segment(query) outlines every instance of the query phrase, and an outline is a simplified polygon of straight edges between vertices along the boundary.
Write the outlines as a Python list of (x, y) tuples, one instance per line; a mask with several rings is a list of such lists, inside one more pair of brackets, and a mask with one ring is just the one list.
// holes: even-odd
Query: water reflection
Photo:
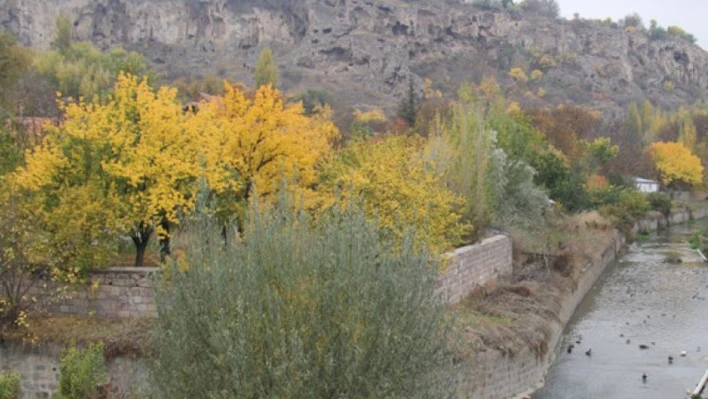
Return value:
[[(708, 265), (685, 243), (693, 230), (708, 227), (708, 222), (702, 221), (693, 225), (673, 227), (670, 231), (653, 236), (646, 242), (633, 244), (625, 255), (603, 276), (580, 306), (566, 333), (566, 344), (572, 342), (576, 346), (570, 355), (563, 346), (543, 388), (532, 397), (536, 399), (640, 399), (684, 398), (686, 390), (694, 387), (708, 366)], [(673, 252), (680, 255), (685, 263), (676, 265), (664, 263), (665, 256)], [(669, 364), (668, 356), (674, 356), (673, 364)], [(645, 372), (648, 377), (645, 383), (641, 378)], [(681, 351), (687, 351), (686, 358), (679, 355)], [(592, 347), (592, 356), (584, 355)], [(649, 349), (639, 349), (643, 344)]]

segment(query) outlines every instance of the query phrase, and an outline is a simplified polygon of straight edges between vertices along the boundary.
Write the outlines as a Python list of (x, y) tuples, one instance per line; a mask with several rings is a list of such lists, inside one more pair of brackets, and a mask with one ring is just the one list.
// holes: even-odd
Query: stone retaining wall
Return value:
[[(41, 308), (53, 314), (66, 315), (96, 315), (101, 317), (116, 318), (144, 316), (155, 317), (156, 311), (150, 274), (158, 272), (159, 268), (128, 268), (124, 267), (101, 270), (91, 272), (89, 278), (91, 285), (79, 285), (67, 287), (65, 292), (57, 299), (55, 294), (61, 285), (49, 282), (40, 282), (30, 290), (29, 295), (37, 298)], [(447, 303), (453, 304), (458, 302), (475, 290), (480, 288), (502, 276), (512, 274), (512, 246), (510, 237), (499, 235), (487, 239), (478, 244), (460, 248), (449, 254), (449, 259), (444, 274), (440, 277), (438, 292)]]
[(646, 232), (659, 230), (667, 227), (672, 224), (678, 224), (685, 223), (691, 220), (704, 218), (708, 217), (708, 208), (702, 208), (691, 211), (692, 210), (683, 210), (672, 213), (668, 218), (658, 212), (652, 212), (645, 218), (636, 223), (633, 230), (634, 233), (641, 232)]
[(458, 303), (474, 291), (503, 276), (511, 275), (513, 270), (512, 243), (509, 237), (502, 235), (498, 235), (484, 240), (477, 244), (460, 248), (449, 254), (449, 261), (444, 272), (438, 280), (438, 292), (446, 303), (451, 304)]
[[(60, 375), (59, 368), (59, 354), (60, 348), (46, 348), (40, 351), (36, 348), (8, 345), (0, 345), (0, 374), (11, 371), (19, 373), (21, 377), (21, 399), (30, 399), (43, 398), (50, 399), (57, 396), (56, 392), (58, 388)], [(145, 365), (138, 360), (125, 357), (119, 357), (110, 360), (107, 364), (107, 371), (110, 378), (110, 390), (113, 398), (124, 398), (143, 397), (136, 394), (147, 389), (147, 375)]]
[[(90, 285), (77, 285), (66, 287), (57, 283), (47, 282), (37, 282), (28, 294), (36, 298), (40, 308), (53, 314), (68, 315), (93, 315), (110, 318), (138, 317), (143, 316), (152, 317), (156, 316), (156, 307), (153, 297), (152, 280), (150, 275), (160, 269), (143, 267), (139, 268), (125, 267), (94, 271), (89, 274)], [(61, 293), (57, 299), (56, 291), (61, 289)]]

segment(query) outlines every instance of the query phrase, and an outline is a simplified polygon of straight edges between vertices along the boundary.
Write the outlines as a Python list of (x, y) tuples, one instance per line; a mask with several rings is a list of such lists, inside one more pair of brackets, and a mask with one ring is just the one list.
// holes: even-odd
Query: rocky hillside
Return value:
[[(272, 46), (281, 72), (282, 87), (291, 91), (319, 89), (328, 91), (348, 106), (381, 106), (393, 110), (411, 77), (420, 90), (426, 77), (444, 93), (452, 93), (463, 80), (477, 80), (492, 73), (511, 94), (527, 105), (567, 102), (587, 104), (611, 113), (618, 112), (630, 101), (647, 98), (667, 108), (702, 98), (708, 88), (708, 53), (683, 39), (651, 40), (644, 31), (628, 32), (618, 25), (597, 21), (552, 19), (525, 11), (482, 10), (470, 5), (439, 0), (40, 0), (0, 0), (0, 26), (15, 33), (25, 46), (48, 48), (58, 14), (65, 13), (74, 21), (76, 39), (90, 40), (101, 46), (120, 45), (143, 52), (154, 67), (169, 77), (212, 74), (246, 82), (252, 82), (253, 67), (261, 46)], [(520, 67), (529, 77), (529, 81), (511, 79), (508, 72), (514, 67)]]

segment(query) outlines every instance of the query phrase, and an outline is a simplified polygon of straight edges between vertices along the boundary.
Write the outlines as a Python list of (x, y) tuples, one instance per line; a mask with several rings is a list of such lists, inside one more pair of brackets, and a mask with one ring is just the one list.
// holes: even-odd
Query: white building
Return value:
[(660, 183), (654, 180), (647, 179), (636, 177), (632, 179), (636, 188), (642, 192), (646, 193), (659, 192)]

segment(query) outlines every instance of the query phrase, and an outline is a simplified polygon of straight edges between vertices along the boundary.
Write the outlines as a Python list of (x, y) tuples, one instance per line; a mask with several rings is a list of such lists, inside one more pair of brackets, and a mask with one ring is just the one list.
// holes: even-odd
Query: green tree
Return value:
[(581, 174), (569, 167), (565, 158), (561, 153), (554, 149), (550, 149), (537, 156), (532, 165), (537, 172), (535, 179), (535, 183), (546, 188), (551, 199), (558, 201), (569, 211), (574, 212), (585, 209), (588, 205), (588, 196), (584, 187), (585, 179)]
[(697, 135), (697, 131), (694, 123), (692, 118), (688, 117), (682, 123), (680, 128), (679, 139), (678, 141), (683, 144), (686, 148), (692, 152), (695, 152), (696, 147)]
[(452, 191), (466, 199), (467, 207), (464, 214), (465, 220), (471, 223), (477, 231), (485, 226), (493, 219), (494, 199), (491, 194), (488, 176), (490, 169), (490, 156), (494, 148), (496, 138), (494, 132), (486, 126), (485, 121), (479, 106), (474, 102), (468, 92), (469, 85), (460, 89), (460, 102), (452, 107), (450, 119), (438, 129), (441, 140), (447, 148), (434, 158), (441, 164), (444, 158), (448, 158), (447, 166), (443, 172)]
[(24, 162), (24, 153), (26, 149), (18, 138), (23, 135), (22, 129), (17, 128), (10, 118), (0, 116), (0, 176), (2, 176), (13, 171)]
[(15, 38), (11, 34), (0, 31), (0, 108), (4, 108), (9, 105), (10, 99), (6, 97), (8, 92), (16, 83), (19, 78), (30, 70), (32, 63), (32, 56), (29, 51), (17, 45)]
[(645, 134), (645, 128), (643, 119), (641, 114), (639, 108), (636, 103), (632, 102), (630, 105), (626, 122), (628, 127), (630, 131), (639, 134), (642, 138)]
[(184, 255), (169, 262), (165, 274), (170, 276), (157, 284), (156, 295), (158, 318), (154, 343), (155, 357), (150, 366), (159, 398), (208, 397), (218, 399), (283, 398), (447, 398), (454, 387), (446, 349), (451, 340), (443, 309), (434, 294), (435, 265), (428, 256), (415, 250), (408, 238), (398, 251), (361, 212), (347, 208), (323, 212), (315, 223), (287, 203), (282, 203), (269, 211), (252, 206), (244, 235), (239, 235), (232, 224), (225, 233), (220, 223), (205, 217), (198, 218), (184, 233)]
[(91, 101), (94, 97), (104, 98), (110, 93), (120, 72), (142, 77), (152, 78), (143, 57), (139, 53), (127, 51), (119, 47), (103, 52), (88, 42), (73, 42), (70, 38), (70, 31), (67, 38), (66, 29), (71, 29), (71, 24), (67, 28), (65, 18), (58, 18), (53, 49), (40, 54), (35, 62), (38, 73), (51, 82), (62, 95), (77, 100), (82, 97)]
[(56, 21), (56, 29), (54, 38), (51, 43), (52, 48), (56, 50), (61, 54), (66, 55), (71, 48), (73, 43), (72, 34), (72, 25), (70, 19), (64, 15), (60, 15)]
[(417, 107), (417, 96), (415, 91), (414, 84), (412, 78), (409, 81), (408, 91), (406, 97), (402, 101), (400, 105), (398, 113), (398, 117), (405, 121), (407, 125), (412, 129), (415, 125), (418, 110)]
[(278, 80), (279, 82), (277, 66), (274, 61), (273, 55), (270, 47), (266, 47), (261, 52), (255, 68), (255, 77), (256, 87), (259, 88), (264, 85), (269, 84), (275, 88), (278, 86)]

